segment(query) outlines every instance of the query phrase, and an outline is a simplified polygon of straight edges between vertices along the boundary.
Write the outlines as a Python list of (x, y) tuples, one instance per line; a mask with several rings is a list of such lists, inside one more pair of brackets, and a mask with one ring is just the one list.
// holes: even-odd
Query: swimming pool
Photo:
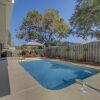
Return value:
[(96, 70), (97, 69), (87, 68), (83, 66), (84, 67), (82, 67), (71, 64), (67, 64), (60, 62), (45, 60), (35, 60), (31, 61), (23, 61), (18, 63), (33, 77), (33, 78), (38, 81), (38, 83), (44, 87), (50, 90), (56, 90), (64, 88), (74, 83), (75, 83), (75, 79), (80, 79), (82, 80), (95, 74), (99, 72), (100, 72), (100, 71)]

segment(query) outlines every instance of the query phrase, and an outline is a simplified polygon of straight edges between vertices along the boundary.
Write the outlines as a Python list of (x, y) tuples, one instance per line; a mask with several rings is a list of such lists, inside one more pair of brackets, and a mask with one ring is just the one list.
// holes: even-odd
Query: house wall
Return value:
[[(8, 34), (10, 26), (10, 21), (12, 13), (12, 7), (13, 5), (11, 0), (0, 0), (0, 43), (5, 44), (3, 45), (7, 46), (8, 38)], [(8, 3), (8, 1), (9, 1), (9, 2)]]
[[(12, 14), (12, 9), (13, 5), (12, 0), (0, 0), (0, 44), (2, 44), (5, 49), (8, 45), (7, 43), (8, 41), (8, 35), (10, 26), (10, 22)], [(0, 54), (1, 52), (1, 47), (0, 49)]]

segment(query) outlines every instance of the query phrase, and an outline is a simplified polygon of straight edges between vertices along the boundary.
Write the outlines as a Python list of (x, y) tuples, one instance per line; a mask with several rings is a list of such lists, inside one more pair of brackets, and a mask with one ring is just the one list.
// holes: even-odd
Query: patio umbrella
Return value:
[(23, 45), (26, 46), (31, 50), (32, 47), (39, 47), (40, 46), (44, 48), (45, 47), (44, 44), (42, 44), (33, 40), (32, 40), (28, 42)]

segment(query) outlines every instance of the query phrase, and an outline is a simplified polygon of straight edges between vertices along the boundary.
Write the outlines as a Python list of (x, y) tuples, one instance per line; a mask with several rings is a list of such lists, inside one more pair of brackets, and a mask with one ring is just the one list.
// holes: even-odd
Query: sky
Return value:
[[(14, 45), (19, 46), (17, 45), (21, 45), (26, 42), (23, 40), (17, 39), (16, 36), (17, 32), (15, 31), (18, 30), (19, 26), (20, 26), (23, 19), (26, 15), (28, 11), (36, 10), (40, 12), (40, 13), (44, 13), (45, 11), (45, 9), (50, 8), (52, 8), (58, 10), (61, 17), (65, 19), (64, 20), (68, 23), (69, 23), (69, 20), (73, 13), (74, 13), (75, 5), (75, 0), (15, 0), (14, 7), (13, 6), (13, 11), (11, 21), (10, 30), (12, 34), (12, 40), (14, 44)], [(82, 38), (76, 38), (78, 37), (72, 36), (71, 35), (66, 39), (63, 40), (66, 41), (78, 43), (81, 43), (86, 42), (93, 41), (96, 39), (92, 39), (91, 41), (90, 37), (87, 41), (80, 39)]]

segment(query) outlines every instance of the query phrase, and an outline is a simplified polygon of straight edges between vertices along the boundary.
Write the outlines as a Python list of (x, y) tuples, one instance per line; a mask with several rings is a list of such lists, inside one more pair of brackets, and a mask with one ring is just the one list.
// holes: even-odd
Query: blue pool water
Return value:
[(27, 61), (19, 62), (20, 65), (35, 79), (44, 87), (51, 90), (56, 90), (64, 88), (74, 83), (75, 83), (75, 79), (80, 79), (82, 80), (95, 74), (99, 72), (98, 70), (87, 68), (83, 66), (83, 67), (78, 66), (70, 64), (65, 64), (60, 62), (56, 62), (47, 60), (36, 60), (32, 61)]

